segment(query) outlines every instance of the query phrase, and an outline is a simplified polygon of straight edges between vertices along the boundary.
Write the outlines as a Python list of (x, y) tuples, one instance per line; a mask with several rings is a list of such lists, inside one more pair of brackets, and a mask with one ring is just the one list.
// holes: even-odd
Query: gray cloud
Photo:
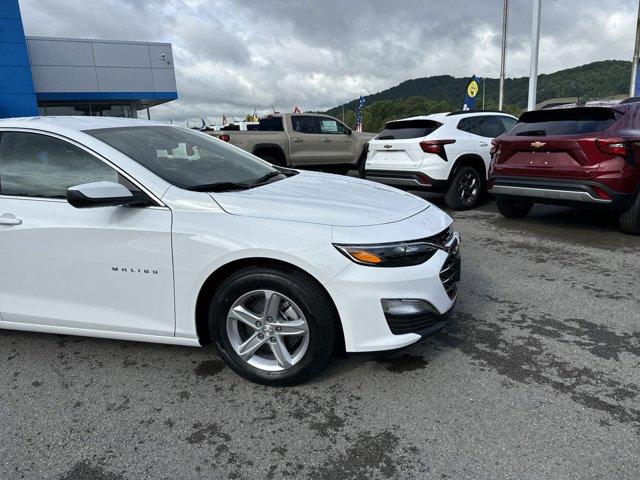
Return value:
[[(48, 0), (21, 0), (25, 29), (28, 35), (60, 36), (157, 41), (168, 41), (173, 44), (180, 100), (151, 109), (154, 118), (198, 121), (201, 116), (219, 119), (223, 113), (240, 117), (256, 108), (261, 112), (269, 111), (272, 105), (285, 112), (297, 105), (306, 110), (324, 109), (354, 98), (390, 87), (406, 79), (439, 74), (498, 76), (502, 0), (470, 1), (434, 0), (307, 0)], [(540, 72), (545, 73), (602, 59), (628, 59), (632, 56), (637, 0), (543, 0)], [(531, 0), (510, 0), (508, 76), (523, 76), (528, 74)]]

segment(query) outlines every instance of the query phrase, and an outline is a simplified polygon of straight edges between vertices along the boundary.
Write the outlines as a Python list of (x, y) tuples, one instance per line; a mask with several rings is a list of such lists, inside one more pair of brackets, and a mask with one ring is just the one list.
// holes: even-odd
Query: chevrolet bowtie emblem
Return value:
[(545, 146), (546, 144), (545, 142), (535, 141), (537, 142), (533, 142), (529, 145), (533, 148), (541, 148)]
[(391, 145), (384, 145), (385, 150), (386, 149), (389, 149), (393, 146)]

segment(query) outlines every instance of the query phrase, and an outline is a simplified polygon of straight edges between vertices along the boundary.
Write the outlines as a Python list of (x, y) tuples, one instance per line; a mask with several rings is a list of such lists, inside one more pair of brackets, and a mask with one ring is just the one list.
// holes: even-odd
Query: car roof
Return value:
[(594, 108), (598, 107), (603, 108), (610, 108), (621, 109), (631, 108), (628, 106), (635, 105), (632, 103), (626, 103), (618, 101), (610, 101), (606, 100), (604, 101), (593, 101), (577, 103), (566, 103), (551, 105), (547, 106), (546, 108), (542, 108), (542, 110), (558, 110), (576, 108)]
[(139, 119), (112, 117), (84, 116), (38, 116), (34, 117), (24, 117), (0, 119), (0, 128), (7, 127), (49, 129), (63, 128), (69, 130), (82, 131), (109, 128), (144, 126), (168, 126), (164, 123)]
[(505, 112), (496, 111), (474, 110), (462, 112), (443, 112), (426, 115), (421, 115), (399, 119), (391, 120), (387, 123), (398, 121), (419, 120), (430, 120), (437, 121), (441, 123), (445, 123), (451, 119), (459, 119), (476, 116), (485, 116), (490, 114), (506, 116), (516, 118), (512, 115)]

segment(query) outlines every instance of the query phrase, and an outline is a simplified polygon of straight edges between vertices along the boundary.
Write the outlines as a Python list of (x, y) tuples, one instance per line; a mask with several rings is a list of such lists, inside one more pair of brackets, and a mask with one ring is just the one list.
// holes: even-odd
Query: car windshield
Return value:
[(401, 120), (387, 123), (384, 130), (375, 138), (379, 140), (385, 140), (421, 138), (426, 136), (432, 133), (443, 124), (430, 120)]
[(509, 132), (510, 135), (521, 136), (545, 136), (578, 135), (598, 133), (610, 127), (622, 114), (615, 110), (607, 108), (584, 107), (569, 108), (542, 110), (536, 110), (523, 113), (518, 122)]
[(208, 191), (216, 191), (249, 188), (269, 179), (276, 179), (281, 172), (252, 155), (202, 133), (181, 127), (167, 126), (135, 126), (89, 130), (85, 132), (128, 156), (171, 184), (187, 190)]

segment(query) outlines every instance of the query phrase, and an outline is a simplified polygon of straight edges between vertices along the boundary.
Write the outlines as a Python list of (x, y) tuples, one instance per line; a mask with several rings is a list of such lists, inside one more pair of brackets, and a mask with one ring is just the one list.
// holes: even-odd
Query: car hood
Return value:
[(430, 203), (414, 195), (380, 184), (351, 177), (313, 172), (302, 172), (291, 177), (248, 190), (214, 193), (209, 194), (229, 214), (340, 226), (353, 226), (376, 225), (399, 221), (416, 214), (429, 207)]

